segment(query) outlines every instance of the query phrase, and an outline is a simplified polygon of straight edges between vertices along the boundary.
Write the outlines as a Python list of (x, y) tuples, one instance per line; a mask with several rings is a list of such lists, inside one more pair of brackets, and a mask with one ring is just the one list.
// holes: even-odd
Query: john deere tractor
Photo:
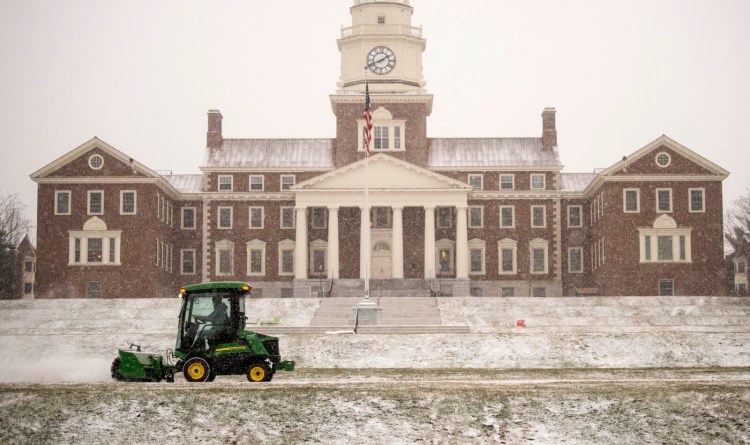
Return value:
[(139, 346), (131, 343), (130, 348), (119, 350), (119, 355), (112, 364), (111, 370), (113, 379), (125, 381), (174, 381), (174, 374), (182, 372), (188, 382), (211, 382), (219, 375), (245, 375), (250, 382), (269, 382), (277, 370), (294, 371), (295, 361), (281, 361), (278, 338), (244, 330), (246, 323), (245, 298), (251, 291), (251, 286), (242, 282), (210, 282), (183, 287), (179, 292), (182, 300), (175, 351), (168, 350), (166, 356), (141, 351)]

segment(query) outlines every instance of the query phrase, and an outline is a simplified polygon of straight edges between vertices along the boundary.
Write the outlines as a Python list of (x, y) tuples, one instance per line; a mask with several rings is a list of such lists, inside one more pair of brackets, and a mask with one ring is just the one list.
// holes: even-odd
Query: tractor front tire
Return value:
[(260, 362), (261, 363), (252, 363), (248, 368), (246, 374), (248, 381), (253, 382), (270, 382), (273, 376), (273, 372), (271, 368), (268, 364)]
[(183, 372), (185, 379), (189, 382), (205, 382), (210, 380), (211, 370), (209, 363), (203, 357), (192, 357), (185, 362), (183, 366)]

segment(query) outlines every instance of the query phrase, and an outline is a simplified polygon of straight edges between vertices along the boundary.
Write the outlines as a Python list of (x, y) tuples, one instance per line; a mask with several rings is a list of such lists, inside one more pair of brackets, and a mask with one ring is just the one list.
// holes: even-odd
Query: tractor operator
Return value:
[(215, 345), (221, 343), (226, 336), (230, 323), (227, 306), (222, 300), (222, 295), (214, 295), (212, 301), (214, 309), (210, 314), (204, 316), (196, 315), (193, 317), (198, 321), (206, 323), (210, 323), (210, 325), (205, 328), (202, 336), (206, 338), (210, 344)]

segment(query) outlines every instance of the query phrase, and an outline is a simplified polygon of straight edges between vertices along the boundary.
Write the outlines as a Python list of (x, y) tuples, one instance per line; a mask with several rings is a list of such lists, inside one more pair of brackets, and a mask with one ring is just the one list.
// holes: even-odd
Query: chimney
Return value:
[(219, 110), (209, 110), (208, 113), (207, 148), (214, 149), (221, 148), (223, 139), (222, 132), (222, 122), (223, 116)]
[(557, 146), (557, 135), (555, 117), (556, 109), (548, 107), (544, 109), (542, 114), (543, 122), (542, 145), (544, 149), (551, 149)]

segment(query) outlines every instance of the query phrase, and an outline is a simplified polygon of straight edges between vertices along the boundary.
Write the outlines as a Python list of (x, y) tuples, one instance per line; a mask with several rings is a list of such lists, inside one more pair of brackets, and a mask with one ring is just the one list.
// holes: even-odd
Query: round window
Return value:
[(657, 165), (663, 168), (669, 166), (671, 162), (671, 158), (669, 154), (662, 152), (663, 153), (659, 153), (656, 157), (656, 161)]
[(95, 154), (96, 155), (92, 155), (89, 159), (89, 166), (93, 169), (97, 170), (102, 168), (104, 161), (103, 157), (101, 155)]

